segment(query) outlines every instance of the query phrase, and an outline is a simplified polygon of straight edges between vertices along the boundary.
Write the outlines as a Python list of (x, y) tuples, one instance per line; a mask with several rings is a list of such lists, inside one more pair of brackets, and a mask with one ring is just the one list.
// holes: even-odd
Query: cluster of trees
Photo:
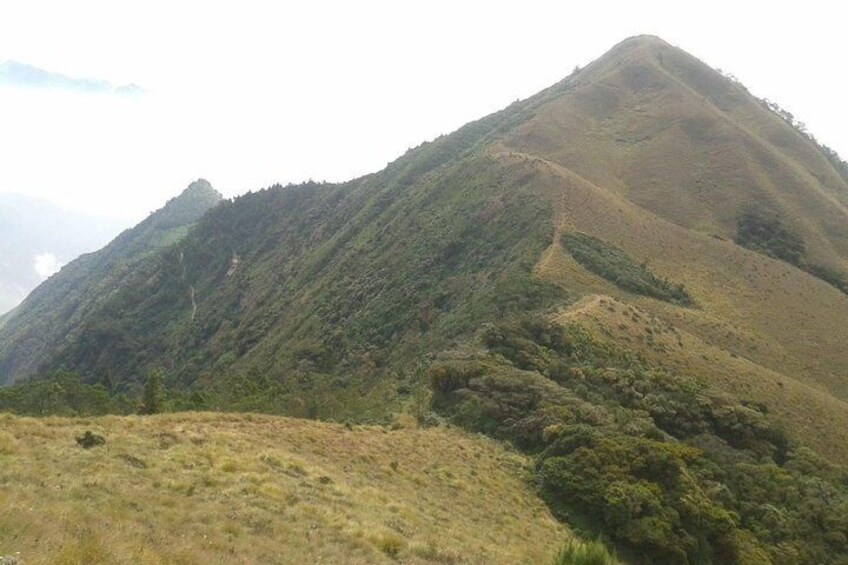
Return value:
[(737, 231), (734, 241), (744, 247), (783, 261), (801, 269), (833, 286), (844, 293), (848, 294), (848, 276), (840, 271), (824, 266), (810, 263), (806, 256), (806, 247), (802, 237), (795, 232), (778, 216), (757, 208), (752, 208), (743, 212), (737, 221)]
[(571, 524), (580, 524), (592, 535), (604, 534), (626, 556), (640, 563), (848, 563), (848, 474), (795, 443), (769, 418), (766, 407), (717, 394), (701, 381), (646, 364), (641, 358), (591, 336), (578, 326), (563, 327), (532, 318), (485, 327), (481, 336), (485, 352), (446, 355), (431, 366), (430, 377), (435, 409), (462, 426), (508, 440), (537, 458), (537, 479), (552, 509)]
[(627, 291), (686, 306), (693, 306), (693, 300), (681, 283), (673, 283), (652, 273), (644, 262), (639, 264), (624, 251), (597, 238), (578, 232), (562, 234), (562, 243), (578, 263), (587, 269)]
[(165, 393), (162, 372), (154, 371), (148, 376), (139, 395), (113, 392), (102, 384), (87, 384), (77, 374), (63, 370), (55, 373), (47, 378), (36, 379), (7, 387), (0, 388), (0, 412), (7, 412), (29, 416), (46, 416), (51, 415), (75, 417), (96, 416), (111, 414), (129, 414), (137, 412), (143, 414), (154, 414), (166, 410)]
[(762, 99), (761, 102), (764, 107), (778, 116), (785, 121), (815, 145), (824, 155), (846, 182), (848, 182), (848, 162), (843, 161), (837, 152), (831, 148), (819, 142), (816, 138), (807, 128), (806, 124), (798, 119), (790, 112), (782, 107), (777, 103), (768, 99)]

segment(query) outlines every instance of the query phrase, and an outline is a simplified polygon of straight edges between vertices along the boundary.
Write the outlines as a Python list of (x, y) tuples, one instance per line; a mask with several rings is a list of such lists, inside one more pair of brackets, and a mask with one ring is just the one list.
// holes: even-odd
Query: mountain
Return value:
[[(3, 337), (0, 348), (3, 352), (2, 371), (8, 383), (16, 376), (26, 374), (34, 370), (40, 358), (46, 352), (74, 336), (83, 320), (122, 283), (132, 276), (139, 263), (158, 249), (165, 248), (180, 240), (203, 214), (220, 202), (221, 197), (205, 179), (193, 183), (180, 195), (133, 228), (125, 231), (100, 251), (84, 255), (71, 262), (33, 291), (17, 309), (0, 318)], [(43, 220), (57, 220), (52, 224), (53, 234), (69, 233), (67, 239), (73, 239), (75, 233), (68, 230), (55, 230), (56, 226), (64, 224), (55, 218), (43, 218)], [(57, 248), (61, 252), (68, 243), (63, 241)], [(77, 233), (85, 233), (81, 226)]]
[[(146, 376), (164, 374), (170, 409), (225, 409), (363, 421), (387, 421), (395, 412), (412, 411), (424, 423), (450, 422), (504, 440), (536, 458), (535, 482), (556, 516), (595, 536), (603, 532), (627, 560), (638, 563), (838, 563), (848, 555), (848, 495), (843, 464), (848, 463), (848, 165), (793, 123), (788, 114), (693, 57), (653, 36), (626, 39), (596, 61), (540, 93), (410, 151), (381, 171), (346, 183), (278, 186), (226, 201), (208, 211), (182, 239), (141, 257), (118, 278), (105, 269), (88, 271), (97, 293), (67, 328), (45, 340), (34, 305), (41, 299), (55, 312), (68, 303), (45, 284), (0, 329), (0, 371), (7, 381), (71, 370), (84, 380), (76, 385), (62, 372), (54, 413), (96, 413), (69, 392), (87, 384), (101, 395), (135, 395)], [(43, 413), (49, 379), (0, 392), (0, 405), (27, 406), (30, 413)]]
[(0, 86), (23, 88), (52, 89), (91, 93), (141, 94), (145, 90), (138, 85), (132, 84), (113, 87), (108, 81), (96, 79), (80, 78), (72, 78), (58, 73), (54, 73), (25, 63), (10, 60), (0, 63)]
[(91, 216), (62, 209), (48, 202), (20, 195), (0, 193), (0, 314), (6, 312), (21, 302), (27, 294), (62, 265), (84, 253), (98, 249), (120, 230), (115, 220)]
[[(420, 357), (450, 345), (486, 321), (590, 292), (624, 299), (709, 344), (749, 362), (749, 369), (770, 383), (781, 373), (805, 395), (848, 398), (844, 361), (848, 346), (841, 329), (848, 313), (848, 299), (836, 286), (810, 274), (820, 271), (839, 279), (848, 271), (847, 182), (822, 149), (741, 87), (685, 53), (655, 38), (639, 37), (623, 42), (597, 61), (544, 92), (409, 152), (380, 172), (347, 183), (277, 187), (244, 196), (209, 213), (186, 239), (144, 262), (100, 292), (102, 301), (80, 320), (73, 334), (46, 347), (24, 347), (8, 326), (0, 336), (0, 369), (7, 381), (36, 371), (69, 366), (95, 380), (128, 381), (160, 366), (182, 387), (259, 374), (280, 384), (283, 412), (339, 411), (338, 399), (356, 404), (362, 390), (381, 398), (412, 380)], [(586, 270), (570, 256), (561, 236), (574, 231), (597, 237), (686, 288), (698, 307), (689, 308), (631, 293)], [(781, 261), (780, 234), (791, 234), (803, 248), (802, 254)], [(315, 406), (304, 406), (301, 381), (310, 383)], [(24, 329), (30, 306), (22, 310), (15, 328)], [(741, 241), (748, 224), (759, 239)]]

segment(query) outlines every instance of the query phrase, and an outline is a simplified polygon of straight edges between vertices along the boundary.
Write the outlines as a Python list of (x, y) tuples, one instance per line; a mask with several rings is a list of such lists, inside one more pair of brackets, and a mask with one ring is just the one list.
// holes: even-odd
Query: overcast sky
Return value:
[(806, 123), (813, 134), (848, 158), (848, 116), (844, 59), (848, 50), (845, 11), (837, 2), (806, 1), (789, 10), (774, 2), (586, 2), (446, 2), (431, 0), (424, 2), (255, 2), (4, 0), (0, 5), (0, 61), (14, 60), (67, 76), (142, 86), (144, 95), (0, 87), (0, 190), (44, 197), (64, 206), (136, 221), (201, 176), (228, 196), (269, 185), (309, 179), (339, 181), (378, 170), (408, 149), (534, 93), (569, 74), (575, 65), (585, 65), (625, 37), (645, 33), (655, 34), (739, 78), (754, 94), (775, 100)]

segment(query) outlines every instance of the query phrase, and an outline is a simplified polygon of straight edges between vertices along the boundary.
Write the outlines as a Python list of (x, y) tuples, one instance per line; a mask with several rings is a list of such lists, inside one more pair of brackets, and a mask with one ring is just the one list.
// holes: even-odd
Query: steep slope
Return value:
[(46, 278), (57, 265), (65, 264), (81, 254), (99, 249), (121, 230), (115, 220), (90, 216), (61, 209), (48, 202), (15, 194), (0, 194), (0, 314), (6, 313), (21, 302), (31, 290)]
[[(0, 417), (0, 554), (18, 554), (24, 563), (363, 563), (549, 563), (569, 532), (555, 521), (526, 480), (531, 461), (485, 438), (447, 429), (403, 429), (390, 431), (379, 427), (353, 427), (273, 417), (199, 414), (159, 416), (154, 418), (44, 419)], [(90, 430), (106, 439), (105, 445), (84, 451), (73, 440)]]
[(3, 332), (0, 338), (0, 382), (8, 383), (20, 376), (32, 374), (47, 352), (71, 339), (78, 327), (100, 302), (105, 300), (131, 276), (138, 264), (148, 255), (181, 239), (201, 216), (221, 200), (221, 196), (205, 180), (198, 180), (190, 185), (181, 195), (173, 199), (134, 228), (123, 232), (102, 250), (79, 257), (37, 288), (19, 308), (0, 319)]

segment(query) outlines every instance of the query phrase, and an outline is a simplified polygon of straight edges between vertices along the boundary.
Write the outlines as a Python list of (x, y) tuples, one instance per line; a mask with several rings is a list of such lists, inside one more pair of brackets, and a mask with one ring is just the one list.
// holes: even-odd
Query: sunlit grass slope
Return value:
[[(528, 483), (529, 460), (487, 439), (444, 428), (391, 430), (378, 427), (353, 427), (277, 417), (202, 413), (146, 417), (110, 417), (94, 419), (36, 419), (0, 416), (0, 555), (18, 553), (24, 563), (187, 563), (550, 563), (569, 534), (556, 522)], [(85, 451), (74, 440), (88, 429), (104, 437), (106, 444)]]

